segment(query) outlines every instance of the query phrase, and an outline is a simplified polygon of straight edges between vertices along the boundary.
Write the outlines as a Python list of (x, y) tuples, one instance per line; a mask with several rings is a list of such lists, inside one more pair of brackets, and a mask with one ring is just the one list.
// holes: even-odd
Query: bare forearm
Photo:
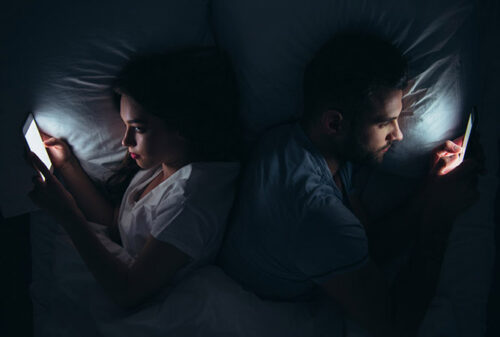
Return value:
[(64, 227), (71, 238), (77, 250), (89, 269), (96, 279), (103, 287), (108, 295), (118, 304), (123, 306), (127, 306), (134, 300), (130, 298), (131, 293), (129, 289), (128, 275), (131, 267), (109, 252), (96, 235), (82, 215), (71, 212), (67, 212), (60, 215), (58, 219)]
[(63, 167), (59, 170), (63, 177), (66, 185), (69, 191), (73, 196), (79, 207), (83, 212), (88, 220), (94, 222), (104, 225), (110, 225), (114, 224), (114, 207), (97, 189), (76, 160), (74, 160)]

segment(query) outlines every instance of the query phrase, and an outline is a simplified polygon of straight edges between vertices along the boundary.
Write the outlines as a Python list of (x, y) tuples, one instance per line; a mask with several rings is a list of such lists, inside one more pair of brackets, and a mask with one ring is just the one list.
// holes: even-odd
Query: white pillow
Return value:
[(384, 163), (384, 169), (404, 175), (419, 175), (424, 171), (427, 162), (421, 159), (428, 155), (430, 149), (443, 140), (457, 136), (461, 131), (464, 116), (471, 106), (470, 97), (474, 92), (474, 86), (467, 75), (475, 73), (465, 66), (470, 63), (464, 61), (474, 47), (470, 42), (471, 27), (467, 23), (474, 8), (466, 2), (424, 0), (420, 1), (398, 0), (371, 1), (333, 0), (319, 0), (307, 2), (299, 0), (255, 0), (251, 1), (239, 0), (228, 1), (214, 0), (215, 34), (222, 45), (230, 52), (236, 67), (242, 92), (242, 116), (252, 138), (271, 126), (295, 118), (301, 111), (303, 69), (317, 50), (336, 32), (352, 28), (375, 32), (391, 40), (403, 50), (410, 60), (410, 77), (417, 81), (409, 93), (408, 102), (413, 99), (415, 105), (411, 108), (413, 115), (401, 118), (405, 140), (392, 148)]
[(29, 209), (24, 196), (31, 188), (30, 170), (23, 160), (23, 140), (20, 129), (27, 112), (32, 110), (40, 127), (48, 133), (67, 140), (84, 168), (93, 179), (103, 180), (111, 174), (110, 168), (118, 163), (125, 154), (120, 144), (123, 128), (117, 109), (112, 103), (109, 87), (110, 82), (131, 55), (137, 53), (170, 50), (186, 46), (205, 45), (212, 43), (208, 17), (208, 0), (156, 0), (134, 1), (130, 0), (94, 2), (79, 0), (62, 2), (50, 1), (16, 5), (1, 24), (2, 32), (2, 45), (9, 52), (0, 59), (0, 99), (3, 108), (1, 120), (2, 152), (9, 160), (2, 163), (1, 172), (3, 181), (0, 197), (3, 216), (18, 214)]

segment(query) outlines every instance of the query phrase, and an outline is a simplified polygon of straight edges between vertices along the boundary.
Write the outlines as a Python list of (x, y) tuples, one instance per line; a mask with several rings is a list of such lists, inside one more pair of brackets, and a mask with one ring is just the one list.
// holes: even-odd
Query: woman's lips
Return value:
[(130, 153), (131, 158), (134, 159), (138, 159), (140, 156), (139, 155), (134, 153)]

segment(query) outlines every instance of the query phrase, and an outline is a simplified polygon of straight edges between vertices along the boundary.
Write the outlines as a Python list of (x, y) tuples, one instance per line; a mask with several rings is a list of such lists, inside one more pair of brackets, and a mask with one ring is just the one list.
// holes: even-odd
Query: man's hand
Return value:
[(427, 211), (432, 213), (433, 216), (444, 219), (453, 220), (461, 213), (470, 207), (479, 197), (479, 192), (477, 189), (477, 183), (480, 170), (480, 165), (473, 159), (468, 159), (460, 165), (447, 174), (431, 176), (428, 179), (424, 190), (424, 194), (426, 198), (425, 204)]
[(473, 158), (463, 161), (463, 150), (461, 146), (463, 142), (463, 135), (453, 141), (448, 140), (443, 144), (435, 149), (432, 154), (432, 165), (429, 176), (425, 185), (424, 190), (425, 205), (428, 211), (432, 213), (435, 217), (453, 221), (459, 214), (471, 206), (480, 197), (477, 188), (478, 175), (484, 172), (484, 156), (482, 153), (482, 149), (476, 137), (471, 138), (471, 143), (475, 144), (475, 147), (470, 149)]
[(433, 175), (444, 175), (456, 168), (462, 161), (461, 155), (462, 153), (463, 136), (458, 138), (453, 141), (448, 140), (443, 144), (439, 146), (432, 151), (432, 160), (430, 174)]

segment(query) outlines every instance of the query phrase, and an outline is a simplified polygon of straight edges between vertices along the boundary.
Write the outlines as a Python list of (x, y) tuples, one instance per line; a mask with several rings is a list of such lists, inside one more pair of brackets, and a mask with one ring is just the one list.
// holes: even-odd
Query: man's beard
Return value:
[(391, 143), (386, 144), (385, 146), (379, 149), (375, 150), (369, 150), (360, 140), (358, 136), (349, 138), (344, 147), (345, 151), (343, 151), (343, 159), (357, 164), (366, 165), (377, 165), (381, 164), (384, 155), (383, 152), (386, 149), (391, 146)]

